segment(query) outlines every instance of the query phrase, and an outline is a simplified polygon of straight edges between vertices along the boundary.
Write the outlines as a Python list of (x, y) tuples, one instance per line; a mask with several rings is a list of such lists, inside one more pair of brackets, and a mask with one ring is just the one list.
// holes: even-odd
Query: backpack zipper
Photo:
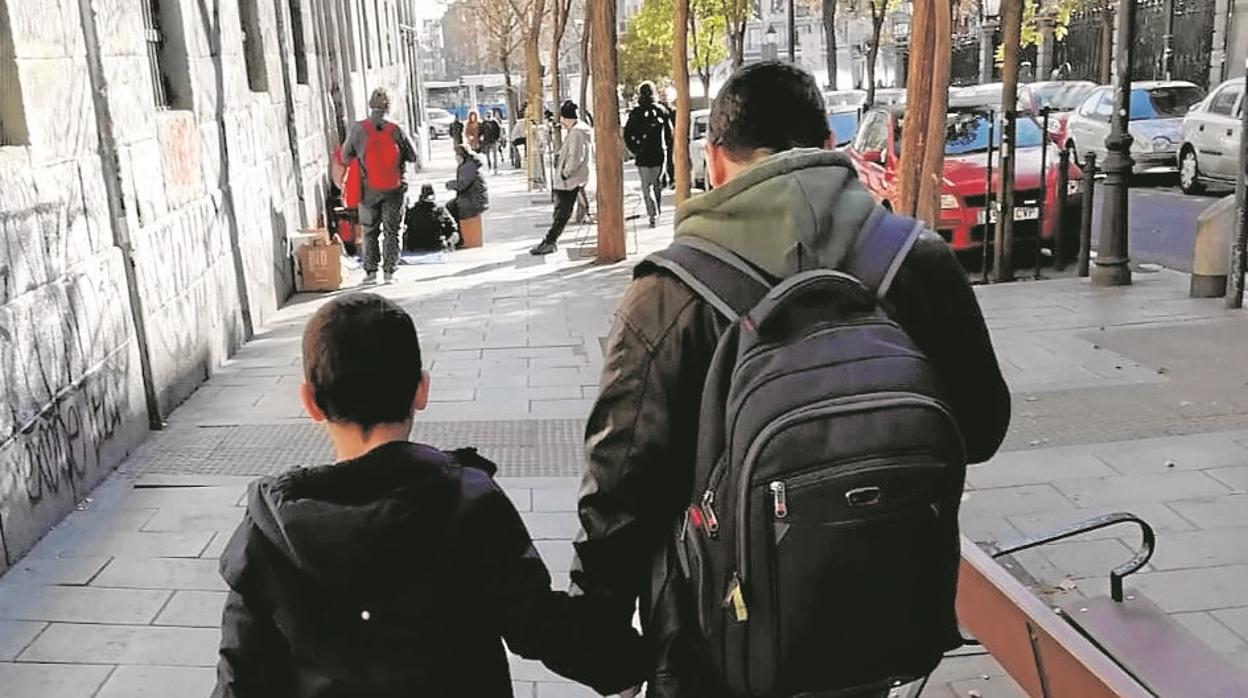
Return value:
[[(749, 484), (760, 451), (776, 434), (796, 424), (817, 416), (826, 416), (843, 412), (862, 411), (865, 405), (869, 405), (871, 410), (907, 405), (915, 405), (939, 411), (956, 427), (956, 422), (948, 407), (938, 400), (912, 393), (890, 392), (881, 392), (870, 394), (840, 397), (815, 403), (776, 419), (766, 425), (748, 449), (738, 483), (736, 544), (737, 569), (734, 573), (733, 580), (738, 594), (743, 594), (741, 589), (748, 581), (749, 559), (747, 527), (748, 523), (748, 500), (750, 492)], [(743, 596), (740, 608), (745, 609)]]

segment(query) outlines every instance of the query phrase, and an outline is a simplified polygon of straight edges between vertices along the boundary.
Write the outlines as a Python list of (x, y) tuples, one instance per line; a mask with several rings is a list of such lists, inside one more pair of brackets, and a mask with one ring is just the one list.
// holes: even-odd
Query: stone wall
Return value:
[[(26, 134), (0, 141), (0, 400), (0, 573), (23, 553), (146, 437), (151, 419), (149, 392), (158, 418), (174, 409), (245, 339), (248, 325), (259, 330), (294, 289), (288, 235), (316, 224), (324, 212), (329, 152), (336, 141), (335, 113), (325, 91), (341, 91), (325, 35), (321, 2), (351, 2), (372, 12), (373, 3), (354, 0), (166, 0), (160, 2), (163, 32), (177, 52), (170, 87), (178, 92), (177, 108), (157, 108), (142, 6), (133, 0), (95, 0), (85, 27), (78, 0), (0, 1), (0, 46), (11, 46)], [(240, 20), (240, 3), (255, 2), (268, 89), (254, 92), (249, 86)], [(374, 60), (374, 71), (352, 76), (359, 102), (364, 84), (391, 88), (398, 120), (406, 122), (406, 69)], [(292, 19), (301, 22), (308, 64), (301, 84), (293, 51)], [(91, 66), (99, 66), (106, 109), (97, 109), (92, 93)], [(118, 222), (109, 213), (112, 172), (119, 192)], [(342, 118), (362, 116), (361, 103)]]

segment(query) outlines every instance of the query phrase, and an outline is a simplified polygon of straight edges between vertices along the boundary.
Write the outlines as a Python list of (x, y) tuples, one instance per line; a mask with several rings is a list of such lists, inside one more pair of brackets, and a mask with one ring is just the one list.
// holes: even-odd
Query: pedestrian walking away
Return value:
[[(405, 173), (407, 163), (417, 161), (415, 146), (404, 128), (386, 118), (391, 106), (389, 94), (384, 88), (376, 88), (369, 98), (370, 116), (351, 125), (343, 150), (344, 158), (359, 160), (363, 189), (359, 213), (360, 223), (364, 233), (364, 284), (376, 284), (379, 263), (387, 283), (393, 282), (400, 249), (400, 228), (405, 212)], [(384, 233), (384, 253), (379, 239)]]
[(667, 154), (666, 167), (662, 184), (664, 188), (675, 189), (675, 164), (673, 152), (673, 146), (676, 111), (669, 103), (665, 91), (660, 91), (658, 97), (660, 106), (668, 113), (668, 130), (666, 134), (666, 142)]
[(333, 696), (450, 696), (512, 698), (514, 694), (505, 647), (523, 657), (540, 660), (552, 671), (609, 695), (640, 684), (649, 654), (634, 629), (605, 623), (606, 606), (600, 600), (553, 591), (548, 573), (518, 512), (492, 477), (497, 467), (470, 448), (449, 452), (408, 440), (416, 414), (427, 406), (431, 386), (413, 319), (400, 306), (376, 294), (355, 292), (329, 301), (313, 315), (302, 335), (303, 382), (297, 389), (305, 412), (325, 429), (334, 452), (334, 464), (298, 468), (251, 483), (244, 517), (220, 556), (220, 571), (228, 586), (222, 619), (214, 698), (327, 698)]
[(492, 173), (497, 174), (498, 170), (498, 146), (502, 135), (499, 123), (495, 118), (494, 112), (490, 110), (479, 128), (479, 134), (481, 150)]
[(473, 152), (479, 152), (480, 148), (480, 122), (478, 113), (470, 110), (464, 132), (464, 137), (467, 145)]
[(456, 228), (462, 230), (461, 221), (479, 216), (489, 208), (488, 188), (481, 174), (483, 164), (478, 155), (461, 145), (455, 147), (457, 165), (456, 178), (447, 182), (446, 188), (456, 192), (455, 198), (447, 204), (447, 210), (456, 222)]
[(634, 156), (640, 179), (650, 227), (655, 227), (657, 216), (661, 213), (662, 193), (662, 180), (672, 137), (668, 112), (665, 108), (655, 102), (655, 89), (653, 83), (646, 81), (638, 86), (638, 104), (630, 113), (624, 129), (625, 144)]
[(603, 378), (585, 430), (587, 463), (577, 506), (581, 523), (570, 577), (577, 590), (612, 602), (614, 623), (630, 625), (636, 607), (656, 662), (648, 697), (710, 698), (812, 694), (879, 698), (889, 693), (890, 679), (924, 675), (960, 640), (954, 615), (958, 549), (957, 515), (966, 464), (987, 461), (999, 447), (1009, 423), (1009, 396), (977, 300), (956, 257), (938, 234), (882, 209), (858, 180), (851, 160), (833, 150), (820, 87), (809, 73), (788, 63), (769, 61), (744, 67), (728, 79), (713, 102), (707, 136), (708, 176), (715, 189), (681, 204), (671, 247), (640, 264), (618, 310), (604, 349)]
[(542, 242), (529, 250), (532, 255), (545, 255), (557, 251), (557, 242), (572, 214), (578, 198), (589, 179), (589, 171), (592, 158), (593, 132), (589, 127), (578, 119), (578, 106), (569, 100), (560, 107), (560, 122), (567, 131), (556, 159), (552, 186), (556, 199), (552, 225)]
[(449, 129), (454, 145), (463, 145), (464, 128), (464, 124), (456, 114), (449, 128)]

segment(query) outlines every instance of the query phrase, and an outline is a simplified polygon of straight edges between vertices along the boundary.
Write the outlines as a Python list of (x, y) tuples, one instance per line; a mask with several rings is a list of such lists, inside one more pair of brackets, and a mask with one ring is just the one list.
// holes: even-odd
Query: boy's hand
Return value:
[(636, 698), (642, 695), (643, 685), (639, 685), (633, 688), (625, 690), (618, 694), (618, 698)]

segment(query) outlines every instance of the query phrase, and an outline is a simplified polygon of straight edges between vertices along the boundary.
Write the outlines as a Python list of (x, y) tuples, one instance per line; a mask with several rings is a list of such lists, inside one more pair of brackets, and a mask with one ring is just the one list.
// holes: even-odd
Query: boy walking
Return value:
[(550, 578), (512, 504), (491, 478), (492, 465), (469, 451), (461, 457), (407, 440), (415, 412), (425, 408), (430, 386), (412, 317), (392, 302), (377, 295), (356, 293), (328, 302), (308, 322), (303, 338), (304, 381), (299, 394), (310, 417), (326, 426), (338, 462), (260, 479), (250, 486), (246, 515), (221, 557), (221, 571), (231, 590), (225, 603), (215, 698), (295, 698), (433, 696), (511, 697), (513, 693), (503, 641), (516, 654), (542, 660), (554, 671), (608, 694), (639, 683), (646, 661), (640, 639), (631, 628), (606, 628), (594, 600), (550, 591)]

